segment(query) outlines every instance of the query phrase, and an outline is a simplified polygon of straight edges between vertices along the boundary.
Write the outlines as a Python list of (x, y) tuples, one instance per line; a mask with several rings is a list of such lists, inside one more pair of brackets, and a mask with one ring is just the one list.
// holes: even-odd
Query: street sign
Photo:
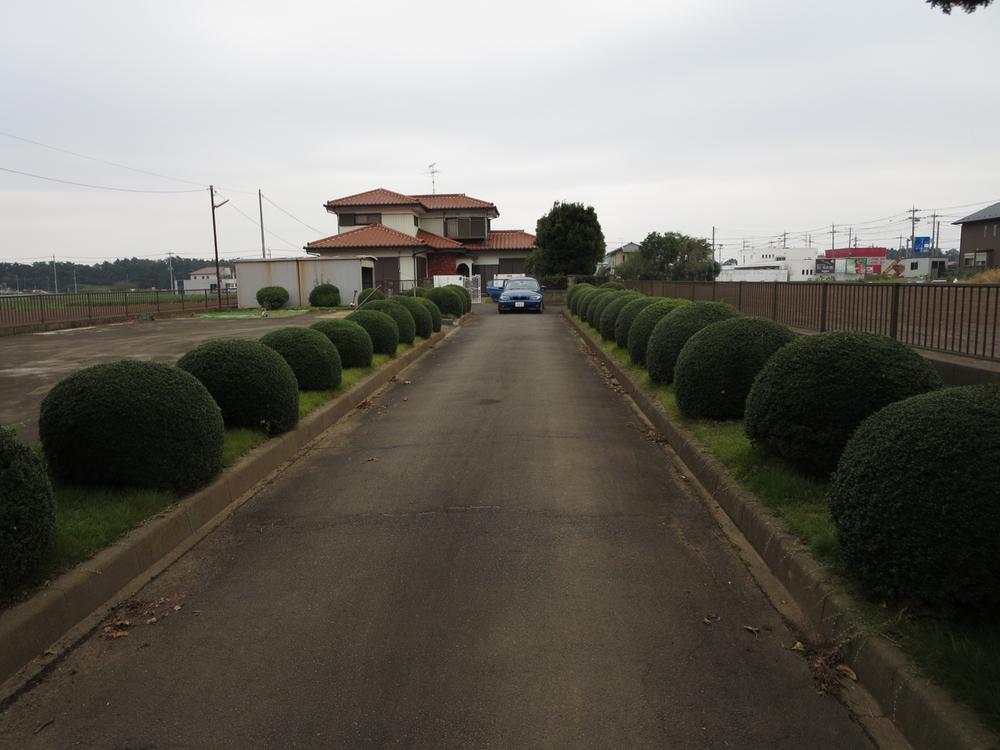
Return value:
[(929, 251), (931, 244), (931, 237), (927, 236), (918, 236), (914, 238), (913, 253), (920, 253)]

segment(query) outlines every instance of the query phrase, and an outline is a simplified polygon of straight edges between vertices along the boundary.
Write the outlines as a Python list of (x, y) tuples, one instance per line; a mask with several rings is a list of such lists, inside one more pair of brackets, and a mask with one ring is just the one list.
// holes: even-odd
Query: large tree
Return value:
[(640, 278), (686, 280), (712, 280), (718, 275), (720, 268), (714, 260), (711, 246), (706, 240), (675, 232), (658, 233), (652, 231), (640, 244), (638, 252), (629, 256), (618, 270), (618, 274), (624, 278)]
[(551, 210), (536, 222), (536, 244), (538, 249), (531, 260), (531, 271), (537, 275), (593, 274), (597, 265), (605, 254), (605, 239), (594, 208), (580, 203), (555, 202)]
[(981, 7), (985, 8), (993, 2), (993, 0), (927, 0), (932, 6), (940, 8), (946, 14), (950, 14), (954, 8), (959, 7), (965, 10), (965, 12), (970, 13)]

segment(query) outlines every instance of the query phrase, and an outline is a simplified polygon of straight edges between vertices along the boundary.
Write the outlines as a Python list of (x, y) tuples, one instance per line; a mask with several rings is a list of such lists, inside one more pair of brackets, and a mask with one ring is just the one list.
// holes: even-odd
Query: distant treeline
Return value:
[[(58, 280), (58, 292), (73, 292), (74, 280), (81, 291), (93, 287), (120, 289), (170, 289), (170, 265), (172, 265), (175, 280), (185, 280), (193, 270), (214, 265), (214, 260), (173, 257), (169, 265), (167, 259), (157, 260), (135, 258), (101, 262), (91, 265), (56, 261), (55, 266), (55, 275)], [(28, 264), (0, 262), (0, 289), (40, 290), (55, 292), (55, 286), (52, 261)]]

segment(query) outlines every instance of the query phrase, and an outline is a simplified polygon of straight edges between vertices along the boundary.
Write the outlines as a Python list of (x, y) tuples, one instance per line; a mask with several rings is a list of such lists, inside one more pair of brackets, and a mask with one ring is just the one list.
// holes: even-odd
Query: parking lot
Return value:
[(154, 321), (143, 321), (0, 337), (0, 425), (16, 425), (20, 439), (30, 442), (38, 440), (37, 421), (40, 404), (50, 389), (64, 377), (86, 366), (125, 358), (172, 363), (199, 343), (212, 338), (258, 338), (270, 330), (285, 326), (308, 326), (320, 319), (346, 315), (342, 313), (309, 313), (291, 317), (271, 318), (204, 318), (196, 317)]

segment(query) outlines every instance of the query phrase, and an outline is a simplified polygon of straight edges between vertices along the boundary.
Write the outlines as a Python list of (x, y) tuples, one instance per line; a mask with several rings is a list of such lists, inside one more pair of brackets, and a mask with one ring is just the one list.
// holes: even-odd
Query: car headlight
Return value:
[(499, 299), (501, 300), (499, 301), (509, 301), (509, 296), (505, 294), (501, 294)]

